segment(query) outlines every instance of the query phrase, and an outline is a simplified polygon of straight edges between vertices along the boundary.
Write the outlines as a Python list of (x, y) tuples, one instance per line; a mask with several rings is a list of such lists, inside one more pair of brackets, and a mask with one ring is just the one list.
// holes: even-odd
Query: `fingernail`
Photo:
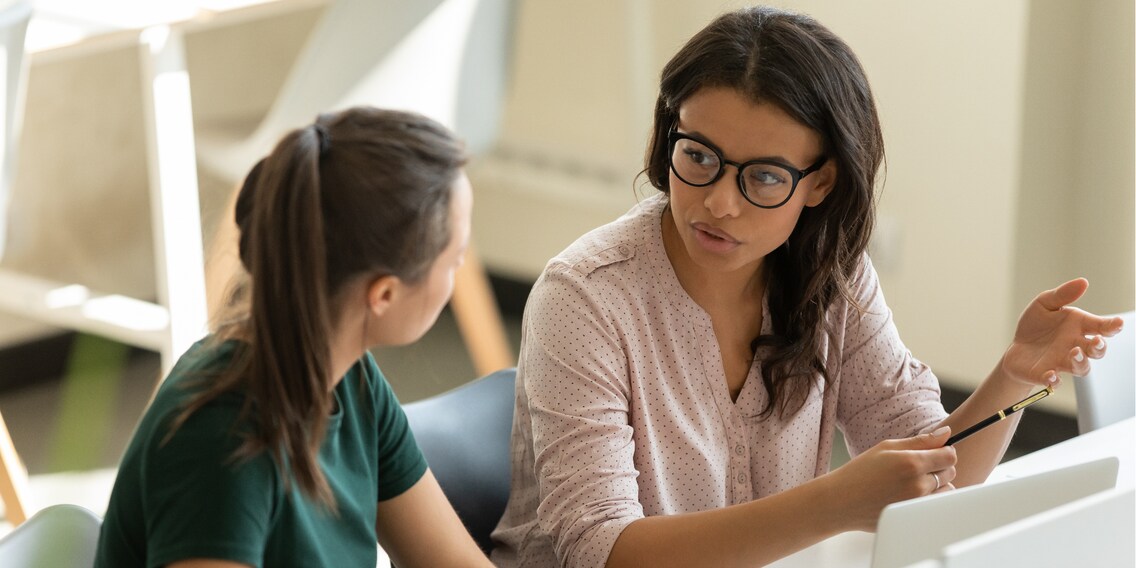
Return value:
[(1103, 350), (1106, 346), (1106, 344), (1103, 338), (1103, 337), (1098, 336), (1096, 342), (1094, 346), (1097, 350)]
[(1054, 384), (1057, 382), (1058, 378), (1057, 374), (1053, 372), (1051, 372), (1048, 377), (1047, 380), (1050, 384)]
[(1084, 355), (1081, 349), (1077, 348), (1074, 353), (1073, 359), (1077, 362), (1082, 362), (1084, 359)]
[(943, 426), (930, 433), (934, 437), (939, 437), (949, 432), (950, 428), (947, 426)]

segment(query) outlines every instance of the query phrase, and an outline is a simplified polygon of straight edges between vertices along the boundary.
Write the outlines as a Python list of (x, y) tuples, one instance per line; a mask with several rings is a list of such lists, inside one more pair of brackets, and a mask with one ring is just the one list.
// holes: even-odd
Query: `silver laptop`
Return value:
[(889, 505), (881, 514), (872, 555), (872, 568), (900, 568), (930, 558), (937, 558), (945, 546), (1015, 521), (1108, 489), (1115, 487), (1119, 460), (1113, 456), (1089, 462), (999, 482), (955, 490)]

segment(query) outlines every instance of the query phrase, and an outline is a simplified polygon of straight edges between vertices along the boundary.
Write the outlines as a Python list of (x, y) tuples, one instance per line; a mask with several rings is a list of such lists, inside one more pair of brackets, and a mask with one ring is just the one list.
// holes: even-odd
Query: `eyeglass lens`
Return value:
[[(682, 181), (690, 185), (703, 186), (711, 184), (720, 176), (724, 165), (719, 155), (711, 148), (695, 140), (687, 138), (678, 138), (675, 142), (671, 160), (673, 171)], [(742, 190), (750, 201), (763, 206), (777, 206), (786, 200), (792, 191), (794, 181), (793, 176), (788, 169), (771, 163), (749, 163), (741, 173)]]

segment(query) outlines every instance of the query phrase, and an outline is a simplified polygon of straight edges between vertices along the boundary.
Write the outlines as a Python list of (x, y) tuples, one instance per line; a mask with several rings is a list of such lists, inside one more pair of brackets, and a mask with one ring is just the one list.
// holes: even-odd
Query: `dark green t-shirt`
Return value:
[(171, 422), (193, 391), (190, 384), (228, 365), (240, 344), (232, 341), (214, 345), (208, 338), (194, 345), (178, 362), (141, 421), (120, 467), (102, 528), (96, 568), (154, 567), (189, 558), (215, 558), (268, 567), (309, 566), (375, 567), (377, 558), (375, 526), (377, 502), (402, 494), (424, 475), (427, 465), (414, 440), (400, 405), (369, 353), (352, 367), (335, 389), (338, 409), (329, 422), (318, 460), (337, 500), (338, 517), (306, 499), (293, 482), (287, 492), (276, 466), (266, 452), (236, 464), (228, 459), (240, 441), (237, 433), (248, 426), (235, 423), (243, 398), (237, 393), (224, 394), (196, 412), (163, 444)]

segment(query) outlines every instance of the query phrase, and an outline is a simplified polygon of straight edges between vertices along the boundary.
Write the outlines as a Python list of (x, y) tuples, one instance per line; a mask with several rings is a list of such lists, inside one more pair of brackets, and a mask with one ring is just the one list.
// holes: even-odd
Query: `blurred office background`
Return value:
[[(872, 254), (901, 334), (914, 353), (935, 369), (954, 404), (978, 384), (997, 360), (1013, 332), (1018, 313), (1037, 292), (1081, 275), (1093, 284), (1080, 306), (1102, 314), (1131, 310), (1134, 302), (1134, 171), (1136, 108), (1134, 89), (1134, 8), (1131, 0), (963, 0), (950, 3), (896, 0), (783, 0), (772, 3), (812, 14), (846, 40), (857, 52), (872, 81), (884, 127), (888, 159), (879, 196), (880, 217)], [(136, 53), (104, 38), (164, 20), (184, 27), (195, 128), (247, 132), (264, 117), (310, 33), (333, 0), (101, 0), (38, 0), (28, 39), (28, 91), (3, 265), (140, 298), (156, 294)], [(579, 235), (618, 216), (651, 190), (638, 179), (660, 68), (683, 42), (717, 14), (743, 2), (675, 0), (516, 0), (509, 75), (498, 137), (469, 167), (475, 189), (474, 240), (493, 283), (515, 353), (525, 293), (548, 259)], [(0, 313), (0, 409), (32, 477), (102, 469), (103, 488), (146, 402), (161, 365), (155, 354)], [(404, 403), (447, 390), (477, 375), (448, 312), (418, 346), (378, 352), (380, 362)], [(1075, 434), (1073, 390), (1069, 384), (1024, 420), (1017, 451), (1027, 451)], [(202, 236), (207, 247), (232, 183), (199, 167)], [(73, 477), (64, 474), (44, 491), (66, 501)]]

